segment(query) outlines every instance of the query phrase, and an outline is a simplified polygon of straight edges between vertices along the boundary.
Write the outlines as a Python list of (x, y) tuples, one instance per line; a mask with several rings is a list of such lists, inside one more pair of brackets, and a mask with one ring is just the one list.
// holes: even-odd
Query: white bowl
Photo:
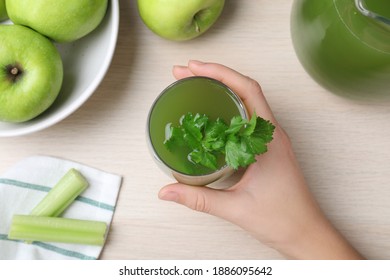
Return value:
[(118, 0), (111, 0), (105, 17), (97, 29), (83, 38), (71, 43), (57, 45), (63, 59), (64, 69), (64, 76), (63, 85), (60, 93), (56, 100), (51, 107), (39, 116), (29, 121), (21, 123), (14, 123), (0, 122), (0, 137), (6, 137), (23, 135), (38, 131), (54, 125), (68, 116), (76, 110), (92, 95), (103, 79), (110, 65), (115, 50), (119, 27), (119, 5)]

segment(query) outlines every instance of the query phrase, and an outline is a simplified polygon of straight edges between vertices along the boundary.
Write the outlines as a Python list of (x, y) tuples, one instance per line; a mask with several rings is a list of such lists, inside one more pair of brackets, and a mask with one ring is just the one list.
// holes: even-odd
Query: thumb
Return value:
[(168, 185), (162, 188), (159, 193), (159, 198), (163, 200), (172, 201), (176, 202), (196, 211), (207, 213), (227, 220), (232, 220), (235, 214), (234, 207), (234, 200), (233, 191), (225, 190), (217, 190), (206, 187), (185, 185), (185, 184), (176, 183), (174, 184)]

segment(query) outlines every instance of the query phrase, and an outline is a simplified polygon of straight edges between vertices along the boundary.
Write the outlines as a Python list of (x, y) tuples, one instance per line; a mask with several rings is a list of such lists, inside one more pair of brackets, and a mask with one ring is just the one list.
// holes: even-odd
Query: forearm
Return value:
[(276, 244), (276, 249), (289, 258), (294, 259), (313, 259), (342, 260), (342, 259), (349, 260), (364, 259), (362, 255), (333, 227), (329, 221), (325, 220), (309, 228), (302, 230), (297, 237), (283, 244)]

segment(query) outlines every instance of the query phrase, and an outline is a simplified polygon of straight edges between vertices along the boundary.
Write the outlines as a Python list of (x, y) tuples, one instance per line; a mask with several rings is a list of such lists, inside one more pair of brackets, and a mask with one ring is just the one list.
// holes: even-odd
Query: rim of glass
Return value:
[(152, 104), (147, 117), (147, 139), (148, 143), (152, 149), (154, 158), (156, 158), (169, 169), (181, 175), (189, 177), (202, 177), (210, 175), (214, 175), (225, 170), (230, 167), (225, 163), (222, 167), (210, 173), (193, 175), (182, 172), (174, 168), (161, 158), (159, 154), (157, 153), (155, 148), (151, 139), (150, 126), (151, 120), (151, 116), (156, 105), (159, 101), (171, 88), (188, 81), (189, 80), (199, 79), (208, 80), (219, 85), (223, 87), (227, 90), (228, 95), (232, 98), (241, 116), (242, 117), (248, 119), (249, 117), (248, 113), (243, 101), (241, 99), (230, 87), (218, 80), (205, 76), (192, 76), (177, 80), (166, 87), (156, 98)]

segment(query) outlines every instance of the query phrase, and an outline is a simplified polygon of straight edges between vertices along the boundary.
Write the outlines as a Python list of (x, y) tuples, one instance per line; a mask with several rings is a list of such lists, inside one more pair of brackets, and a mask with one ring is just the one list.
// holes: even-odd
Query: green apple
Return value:
[(138, 0), (138, 10), (141, 17), (146, 26), (155, 33), (160, 36), (167, 39), (178, 41), (190, 40), (206, 32), (218, 19), (223, 9), (225, 1), (223, 0)]
[(2, 21), (8, 18), (6, 9), (5, 4), (5, 0), (0, 0), (0, 21)]
[(100, 23), (104, 17), (108, 6), (108, 0), (6, 0), (7, 11), (10, 19), (16, 24), (25, 25), (58, 42), (71, 42), (83, 37), (93, 31)]
[(16, 25), (0, 25), (0, 36), (1, 40), (0, 49), (0, 121), (11, 122), (23, 122), (31, 119), (37, 116), (43, 112), (54, 102), (60, 91), (63, 78), (63, 66), (61, 57), (56, 47), (49, 39), (35, 31), (27, 27)]

